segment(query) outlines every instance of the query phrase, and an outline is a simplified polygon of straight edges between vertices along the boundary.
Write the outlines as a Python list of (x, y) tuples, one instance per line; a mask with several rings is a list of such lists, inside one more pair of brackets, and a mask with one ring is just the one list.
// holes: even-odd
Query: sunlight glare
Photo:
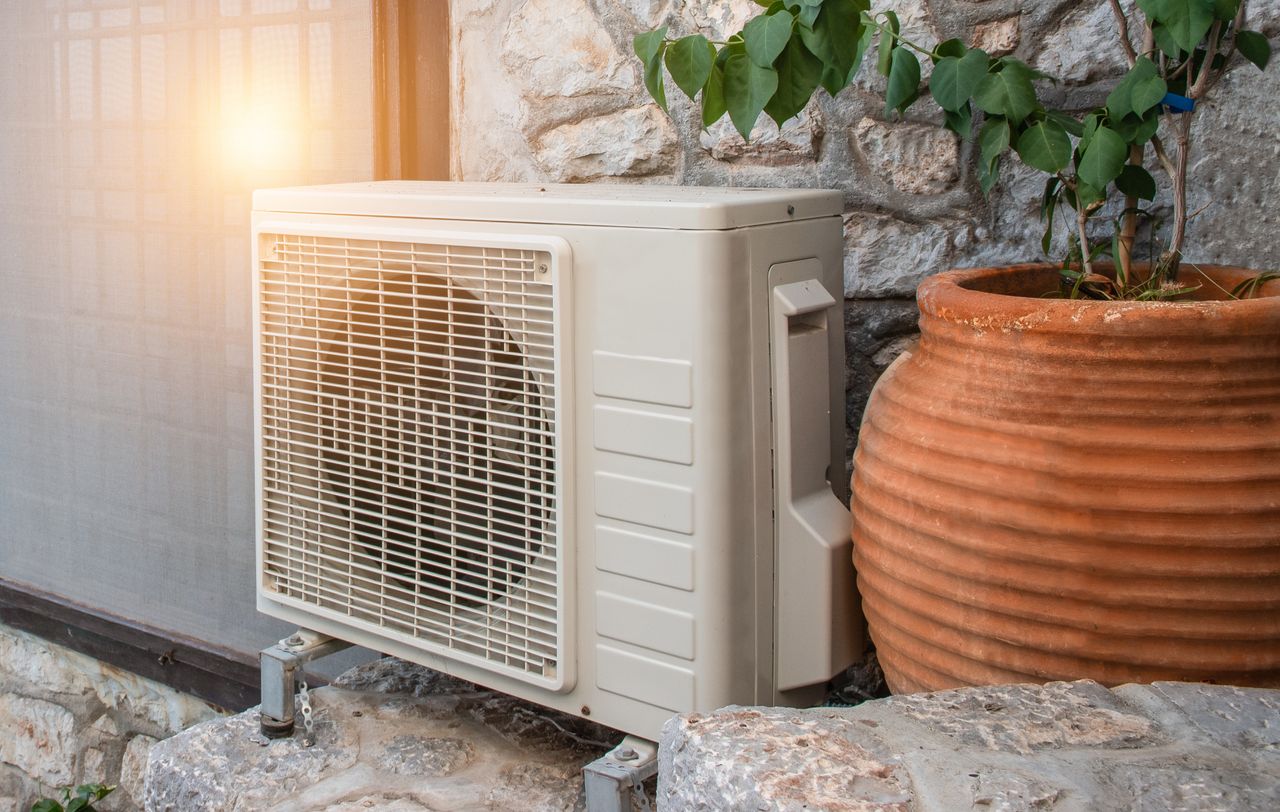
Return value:
[(222, 148), (224, 165), (229, 169), (251, 170), (274, 169), (291, 164), (300, 147), (298, 129), (288, 116), (274, 110), (256, 110), (232, 118), (222, 129)]

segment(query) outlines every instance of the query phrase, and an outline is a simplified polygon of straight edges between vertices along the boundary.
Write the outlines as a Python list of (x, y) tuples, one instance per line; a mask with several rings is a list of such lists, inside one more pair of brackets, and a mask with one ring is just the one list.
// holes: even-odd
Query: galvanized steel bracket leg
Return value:
[(306, 630), (300, 630), (293, 635), (262, 651), (259, 656), (261, 685), (260, 725), (262, 734), (268, 738), (284, 738), (293, 734), (295, 713), (294, 698), (297, 686), (297, 676), (308, 662), (347, 648), (352, 644)]
[(644, 782), (655, 775), (658, 769), (657, 753), (659, 749), (655, 743), (629, 735), (615, 748), (583, 768), (587, 812), (632, 812), (633, 801)]

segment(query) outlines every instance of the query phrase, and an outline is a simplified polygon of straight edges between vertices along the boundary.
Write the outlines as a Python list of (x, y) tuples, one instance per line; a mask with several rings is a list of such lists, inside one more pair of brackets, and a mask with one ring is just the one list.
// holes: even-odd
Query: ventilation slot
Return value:
[(345, 622), (527, 679), (545, 680), (557, 674), (559, 609), (556, 329), (550, 255), (532, 250), (271, 235), (264, 238), (260, 275), (263, 543), (266, 586), (279, 597), (340, 614)]

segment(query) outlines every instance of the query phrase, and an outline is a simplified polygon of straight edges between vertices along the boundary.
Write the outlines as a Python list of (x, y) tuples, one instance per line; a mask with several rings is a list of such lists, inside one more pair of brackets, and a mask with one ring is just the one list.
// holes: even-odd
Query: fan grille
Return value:
[(278, 234), (265, 236), (260, 264), (262, 553), (266, 588), (277, 596), (341, 614), (348, 623), (472, 660), (499, 671), (545, 679), (556, 674), (559, 618), (556, 325), (550, 255), (539, 250), (408, 243)]

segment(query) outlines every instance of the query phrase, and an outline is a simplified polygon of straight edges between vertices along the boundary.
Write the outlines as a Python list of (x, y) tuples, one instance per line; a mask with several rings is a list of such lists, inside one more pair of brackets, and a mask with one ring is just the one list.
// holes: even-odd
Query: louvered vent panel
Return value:
[(549, 254), (539, 250), (408, 243), (271, 234), (264, 239), (260, 265), (263, 559), (267, 587), (279, 597), (340, 614), (345, 622), (534, 682), (556, 675), (561, 597), (558, 536), (557, 382), (555, 292)]

